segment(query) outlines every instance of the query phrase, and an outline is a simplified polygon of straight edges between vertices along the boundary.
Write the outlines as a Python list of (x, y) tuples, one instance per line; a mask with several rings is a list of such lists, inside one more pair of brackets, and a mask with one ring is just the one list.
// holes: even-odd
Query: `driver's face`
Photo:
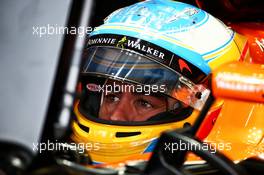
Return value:
[(168, 107), (168, 103), (165, 97), (162, 96), (146, 95), (139, 93), (128, 92), (126, 91), (127, 92), (110, 93), (106, 94), (106, 92), (103, 96), (103, 98), (101, 106), (99, 113), (99, 118), (106, 120), (123, 121), (145, 121), (151, 117), (159, 113), (166, 111)]

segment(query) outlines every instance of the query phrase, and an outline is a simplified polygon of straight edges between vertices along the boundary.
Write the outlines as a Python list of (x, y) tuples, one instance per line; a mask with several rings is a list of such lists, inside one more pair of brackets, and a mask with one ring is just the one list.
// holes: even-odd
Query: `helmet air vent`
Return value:
[(79, 123), (78, 122), (79, 127), (84, 131), (88, 133), (89, 133), (89, 127), (87, 127)]
[(124, 137), (129, 137), (139, 135), (142, 133), (140, 132), (117, 132), (116, 135), (117, 138)]

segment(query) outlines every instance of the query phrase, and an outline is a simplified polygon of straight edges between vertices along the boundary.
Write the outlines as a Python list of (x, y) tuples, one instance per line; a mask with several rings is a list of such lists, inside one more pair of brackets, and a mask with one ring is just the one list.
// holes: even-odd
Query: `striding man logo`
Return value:
[(123, 50), (124, 46), (124, 45), (127, 41), (127, 39), (125, 35), (121, 40), (119, 40), (116, 46), (122, 48)]

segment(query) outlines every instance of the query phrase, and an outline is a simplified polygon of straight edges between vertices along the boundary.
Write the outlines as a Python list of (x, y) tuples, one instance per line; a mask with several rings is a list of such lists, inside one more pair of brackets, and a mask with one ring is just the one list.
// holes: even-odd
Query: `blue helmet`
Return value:
[[(77, 142), (97, 142), (101, 141), (104, 146), (99, 150), (90, 150), (91, 157), (99, 162), (123, 160), (134, 154), (143, 154), (151, 152), (160, 133), (166, 129), (172, 129), (181, 127), (186, 123), (192, 124), (202, 107), (210, 92), (203, 83), (212, 69), (223, 63), (240, 58), (240, 51), (237, 45), (243, 45), (234, 41), (239, 36), (228, 28), (220, 21), (199, 8), (184, 3), (167, 0), (149, 0), (116, 10), (105, 19), (103, 24), (95, 29), (89, 36), (84, 53), (84, 66), (81, 75), (81, 82), (84, 90), (83, 97), (76, 103), (75, 112), (77, 119), (73, 126), (74, 134), (73, 139)], [(131, 120), (127, 122), (104, 120), (99, 116), (105, 93), (99, 93), (98, 83), (101, 87), (107, 84), (109, 79), (135, 85), (142, 85), (159, 86), (155, 90), (169, 98), (167, 110), (154, 116), (149, 117), (146, 121), (136, 122)], [(103, 153), (107, 153), (110, 159), (107, 159)]]

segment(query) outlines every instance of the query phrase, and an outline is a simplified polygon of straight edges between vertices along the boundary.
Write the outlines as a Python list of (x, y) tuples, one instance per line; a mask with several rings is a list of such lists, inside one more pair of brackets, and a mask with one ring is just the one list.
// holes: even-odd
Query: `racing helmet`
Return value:
[[(94, 29), (87, 40), (83, 56), (83, 65), (80, 75), (80, 82), (77, 88), (81, 94), (74, 104), (75, 119), (72, 124), (73, 133), (70, 138), (77, 143), (84, 143), (87, 151), (95, 163), (121, 162), (134, 159), (148, 159), (161, 133), (166, 130), (192, 125), (203, 106), (210, 92), (206, 84), (208, 76), (213, 69), (226, 62), (242, 59), (245, 55), (241, 55), (245, 40), (228, 28), (220, 21), (201, 9), (184, 3), (167, 0), (149, 0), (116, 10), (105, 19), (102, 25)], [(120, 109), (126, 111), (127, 119), (104, 117), (102, 110), (107, 102), (111, 104), (118, 104), (121, 97), (113, 96), (113, 91), (124, 91), (133, 89), (133, 96), (153, 96), (161, 101), (156, 102), (162, 109), (141, 118), (139, 110), (135, 110), (130, 107), (124, 107)], [(123, 105), (130, 105), (132, 100), (127, 99)], [(144, 101), (140, 101), (139, 105), (150, 106)], [(134, 113), (140, 116), (129, 116)], [(161, 104), (166, 104), (164, 108)]]

